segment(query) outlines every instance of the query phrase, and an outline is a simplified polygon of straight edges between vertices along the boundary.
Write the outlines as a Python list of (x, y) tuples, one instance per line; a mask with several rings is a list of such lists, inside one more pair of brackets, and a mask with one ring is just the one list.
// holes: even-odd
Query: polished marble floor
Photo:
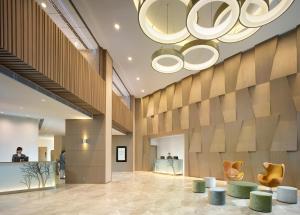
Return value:
[[(26, 215), (87, 215), (91, 214), (100, 215), (125, 215), (129, 214), (136, 215), (147, 215), (182, 214), (187, 215), (191, 214), (224, 215), (252, 215), (260, 213), (248, 209), (249, 200), (244, 200), (226, 197), (227, 202), (225, 206), (213, 206), (208, 204), (207, 199), (207, 193), (203, 194), (195, 194), (191, 192), (192, 182), (193, 178), (178, 176), (172, 176), (160, 175), (148, 172), (138, 172), (134, 173), (117, 173), (113, 174), (113, 182), (105, 185), (61, 185), (57, 189), (27, 193), (4, 195), (0, 196), (0, 215), (15, 215), (19, 214)], [(279, 215), (300, 214), (300, 203), (293, 205), (280, 203), (273, 199), (273, 214)], [(224, 186), (224, 183), (219, 182), (219, 186)]]

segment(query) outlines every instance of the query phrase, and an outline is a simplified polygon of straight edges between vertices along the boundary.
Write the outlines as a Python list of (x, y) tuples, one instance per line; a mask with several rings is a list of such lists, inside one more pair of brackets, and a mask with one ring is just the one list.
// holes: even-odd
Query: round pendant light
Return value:
[[(184, 58), (180, 52), (174, 49), (160, 49), (156, 51), (155, 51), (152, 56), (152, 65), (153, 69), (159, 72), (164, 73), (173, 73), (177, 72), (183, 68), (184, 62)], [(159, 62), (162, 60), (175, 60), (176, 63), (172, 65), (168, 66), (163, 65)]]
[[(209, 40), (218, 38), (224, 35), (232, 29), (238, 20), (239, 16), (240, 10), (239, 4), (237, 0), (192, 0), (190, 6), (189, 12), (187, 18), (187, 27), (190, 33), (195, 37), (199, 39)], [(212, 4), (214, 2), (222, 2), (228, 5), (228, 6), (230, 13), (228, 17), (219, 25), (218, 25), (211, 27), (205, 27), (198, 24), (198, 11), (208, 4)]]
[[(238, 21), (232, 29), (226, 34), (218, 39), (220, 41), (227, 43), (238, 42), (243, 40), (249, 37), (255, 33), (259, 30), (259, 27), (255, 28), (248, 28), (244, 26)], [(216, 26), (220, 25), (225, 18), (229, 16), (230, 10), (230, 8), (226, 5), (228, 4), (222, 4), (217, 11), (215, 15), (214, 21), (214, 25)], [(252, 14), (258, 15), (263, 14), (268, 12), (268, 5), (267, 0), (256, 0), (255, 2), (255, 6), (252, 10)], [(238, 1), (242, 4), (245, 0), (240, 0)]]
[[(160, 1), (158, 0), (145, 0), (141, 5), (139, 8), (138, 15), (139, 23), (142, 30), (145, 34), (147, 36), (151, 39), (159, 43), (166, 44), (174, 44), (180, 42), (184, 40), (190, 36), (190, 34), (185, 26), (180, 30), (176, 33), (166, 34), (155, 28), (151, 22), (147, 17), (147, 13), (149, 9), (154, 3)], [(190, 0), (178, 0), (176, 1), (181, 1), (184, 5), (188, 6)]]
[(284, 13), (291, 5), (294, 1), (295, 0), (282, 0), (272, 7), (272, 5), (270, 5), (270, 10), (266, 13), (259, 15), (252, 14), (248, 12), (248, 7), (252, 5), (257, 3), (257, 0), (244, 0), (242, 4), (241, 9), (240, 21), (244, 26), (251, 27), (259, 27), (269, 23), (273, 21)]
[[(185, 57), (184, 66), (185, 69), (195, 71), (199, 70), (203, 70), (212, 66), (216, 63), (219, 58), (219, 54), (218, 47), (216, 43), (212, 41), (194, 40), (184, 45), (182, 49), (181, 50), (182, 55)], [(187, 55), (196, 50), (204, 50), (208, 51), (212, 53), (212, 55), (207, 61), (200, 63), (195, 64), (195, 63), (188, 62), (186, 59), (186, 55)]]

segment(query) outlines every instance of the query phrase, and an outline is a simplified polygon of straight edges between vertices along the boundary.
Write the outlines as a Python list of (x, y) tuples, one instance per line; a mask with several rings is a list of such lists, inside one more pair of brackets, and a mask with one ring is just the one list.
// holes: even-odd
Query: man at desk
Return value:
[(22, 147), (17, 147), (16, 154), (15, 153), (12, 157), (12, 162), (21, 162), (28, 161), (28, 157), (24, 154), (22, 154)]

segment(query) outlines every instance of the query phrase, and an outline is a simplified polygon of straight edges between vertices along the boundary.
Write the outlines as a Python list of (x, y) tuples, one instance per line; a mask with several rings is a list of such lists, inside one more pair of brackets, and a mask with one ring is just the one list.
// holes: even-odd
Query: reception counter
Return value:
[(182, 175), (183, 173), (183, 160), (181, 159), (178, 160), (174, 159), (158, 159), (160, 160), (156, 160), (154, 166), (154, 172), (157, 173), (165, 174), (178, 175)]
[(10, 193), (35, 190), (42, 189), (52, 188), (56, 187), (56, 175), (55, 171), (56, 163), (54, 162), (22, 162), (18, 163), (6, 162), (0, 162), (0, 194)]

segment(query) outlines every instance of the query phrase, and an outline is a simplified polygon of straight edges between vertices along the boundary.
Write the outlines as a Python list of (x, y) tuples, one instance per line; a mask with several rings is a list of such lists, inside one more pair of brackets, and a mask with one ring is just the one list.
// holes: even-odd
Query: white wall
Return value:
[(37, 144), (38, 142), (38, 147), (47, 147), (47, 161), (51, 161), (51, 150), (54, 150), (54, 136), (39, 136), (38, 139)]
[(166, 156), (170, 152), (172, 156), (178, 156), (180, 160), (181, 159), (184, 159), (184, 136), (183, 134), (181, 135), (175, 135), (157, 138), (152, 138), (151, 141), (151, 145), (157, 145), (157, 158), (159, 159), (161, 155)]
[(38, 120), (31, 119), (11, 116), (0, 115), (0, 162), (11, 162), (12, 156), (16, 152), (16, 148), (19, 146), (23, 148), (23, 153), (28, 156), (30, 161), (38, 161), (38, 148), (37, 144), (38, 134)]

